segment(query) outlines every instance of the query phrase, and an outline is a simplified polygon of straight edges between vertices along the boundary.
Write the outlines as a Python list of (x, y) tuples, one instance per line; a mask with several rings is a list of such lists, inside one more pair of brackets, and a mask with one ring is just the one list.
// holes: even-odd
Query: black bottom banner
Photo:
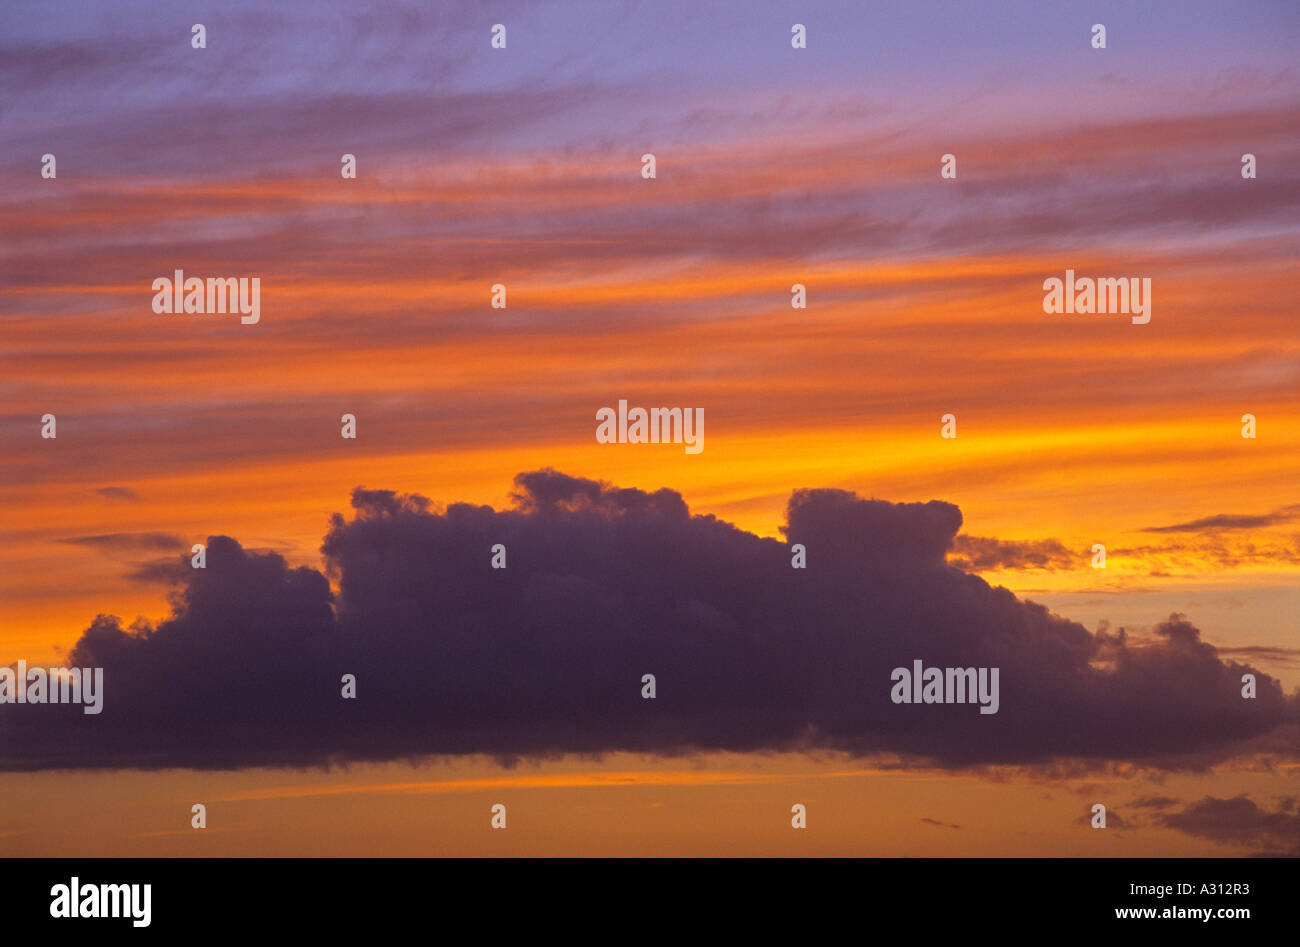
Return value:
[(995, 859), (728, 860), (152, 859), (6, 859), (0, 893), (7, 931), (119, 932), (128, 936), (222, 933), (279, 934), (400, 931), (422, 923), (451, 927), (454, 920), (489, 926), (493, 933), (528, 932), (574, 923), (584, 935), (699, 934), (715, 926), (733, 936), (751, 926), (769, 936), (788, 927), (805, 935), (852, 925), (920, 924), (927, 934), (942, 930), (1021, 933), (1128, 928), (1144, 936), (1183, 935), (1194, 929), (1229, 937), (1240, 932), (1258, 933), (1296, 919), (1296, 860), (1258, 859), (999, 860)]

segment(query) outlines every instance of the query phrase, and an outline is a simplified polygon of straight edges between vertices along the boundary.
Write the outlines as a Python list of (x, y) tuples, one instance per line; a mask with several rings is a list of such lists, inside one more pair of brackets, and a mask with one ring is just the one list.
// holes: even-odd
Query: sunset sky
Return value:
[[(536, 640), (542, 657), (568, 653), (566, 610), (602, 576), (636, 647), (681, 656), (714, 626), (727, 706), (681, 710), (681, 726), (572, 736), (504, 716), (489, 736), (461, 728), (444, 743), (306, 743), (263, 754), (255, 731), (198, 765), (188, 717), (166, 734), (126, 728), (77, 758), (78, 738), (23, 739), (29, 707), (0, 706), (0, 855), (517, 855), (1199, 855), (1300, 851), (1300, 335), (1294, 298), (1300, 234), (1300, 12), (1293, 3), (805, 3), (189, 3), (16, 3), (0, 35), (0, 664), (61, 664), (100, 615), (174, 625), (178, 652), (136, 652), (122, 671), (221, 695), (225, 671), (297, 651), (234, 627), (287, 628), (297, 600), (257, 597), (307, 567), (325, 576), (344, 644), (377, 632), (376, 667), (402, 666), (426, 653), (393, 631), (460, 619), (459, 559), (473, 563), (464, 615), (536, 614), (536, 627), (486, 628), (485, 668), (495, 640)], [(1023, 703), (978, 753), (833, 705), (799, 708), (832, 737), (805, 745), (764, 717), (747, 688), (775, 672), (767, 648), (809, 648), (805, 680), (816, 680), (831, 628), (889, 629), (909, 664), (910, 608), (939, 573), (934, 556), (1109, 640), (1121, 629), (1150, 691), (1112, 720), (1082, 661), (1061, 692), (1097, 700), (1089, 714)], [(965, 627), (1022, 636), (1008, 667), (1047, 662), (1032, 634), (1071, 634), (1016, 602), (964, 610), (982, 594), (947, 570), (934, 590), (931, 664), (966, 662)], [(808, 516), (810, 591), (791, 591), (781, 619), (747, 602), (795, 587), (755, 572), (799, 540), (792, 493), (823, 487), (899, 505), (941, 501), (961, 510), (955, 539), (912, 506), (884, 509), (828, 494)], [(595, 411), (618, 404), (704, 407), (704, 450), (595, 443)], [(1082, 276), (1149, 276), (1153, 317), (1044, 314), (1042, 281), (1070, 268)], [(153, 312), (151, 282), (179, 268), (191, 276), (261, 277), (261, 319)], [(1183, 673), (1219, 675), (1219, 661), (1247, 665), (1282, 688), (1248, 725), (1189, 716)], [(240, 580), (178, 573), (191, 545), (224, 535), (255, 556)], [(677, 603), (681, 629), (661, 634), (653, 600), (676, 593), (653, 563), (681, 559), (706, 591)], [(602, 544), (626, 541), (649, 566), (625, 587), (600, 565)], [(487, 573), (491, 529), (512, 529), (508, 586)], [(474, 663), (438, 671), (468, 695), (496, 693)], [(1187, 627), (1219, 651), (1189, 670), (1179, 662)], [(863, 701), (887, 703), (889, 662), (861, 675)], [(509, 804), (509, 831), (488, 829), (488, 806)], [(356, 488), (429, 498), (395, 507)], [(1078, 734), (1019, 729), (1017, 712)], [(384, 558), (392, 547), (418, 549), (409, 571)], [(1097, 801), (1114, 814), (1104, 834), (1086, 818)], [(791, 804), (808, 805), (808, 832), (790, 831)], [(209, 829), (188, 827), (194, 802), (209, 805)], [(851, 684), (828, 675), (826, 693), (852, 701)], [(807, 25), (808, 49), (791, 49), (791, 24)], [(357, 180), (339, 177), (342, 154), (357, 155)], [(507, 49), (489, 47), (492, 24), (508, 26)], [(409, 612), (386, 604), (424, 583)], [(494, 283), (508, 286), (508, 309), (488, 305)], [(1107, 49), (1090, 48), (1091, 24), (1106, 24)], [(807, 309), (790, 308), (791, 284), (807, 286)], [(357, 416), (357, 439), (339, 437), (342, 414)], [(956, 155), (957, 179), (939, 178), (943, 154)], [(193, 23), (206, 25), (207, 48), (190, 48)], [(40, 437), (43, 414), (57, 416), (57, 439)], [(957, 416), (958, 438), (938, 436), (946, 413)], [(40, 177), (44, 153), (57, 156), (57, 178)], [(1107, 546), (1106, 569), (1090, 567), (1093, 544)], [(1244, 153), (1257, 156), (1258, 178), (1241, 177)], [(642, 154), (656, 155), (656, 179), (642, 179)], [(895, 654), (877, 642), (842, 654)], [(897, 556), (880, 537), (899, 523)], [(213, 664), (192, 660), (210, 635)], [(115, 704), (110, 665), (104, 726)]]

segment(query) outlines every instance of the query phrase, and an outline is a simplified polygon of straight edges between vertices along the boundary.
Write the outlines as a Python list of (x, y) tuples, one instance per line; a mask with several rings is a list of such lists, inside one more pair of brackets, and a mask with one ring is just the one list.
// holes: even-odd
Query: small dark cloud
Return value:
[(962, 534), (955, 537), (949, 555), (949, 562), (956, 567), (972, 572), (1003, 570), (1023, 571), (1034, 570), (1049, 571), (1077, 568), (1084, 558), (1055, 539), (1011, 541)]
[(1300, 516), (1300, 504), (1292, 504), (1266, 514), (1251, 515), (1231, 514), (1219, 514), (1183, 523), (1165, 526), (1146, 528), (1142, 531), (1154, 533), (1200, 532), (1212, 532), (1243, 529), (1255, 529), (1273, 526), (1293, 521)]
[(1178, 804), (1179, 800), (1166, 796), (1145, 796), (1131, 801), (1129, 805), (1136, 808), (1149, 809), (1166, 809)]
[(71, 537), (58, 540), (57, 542), (108, 550), (130, 550), (134, 551), (171, 550), (180, 548), (184, 542), (178, 535), (156, 532), (138, 532), (136, 533), (118, 533)]
[(182, 582), (188, 573), (193, 570), (187, 558), (159, 557), (140, 563), (124, 576), (130, 581), (145, 584), (172, 584)]
[(1178, 812), (1161, 816), (1159, 820), (1161, 824), (1193, 836), (1225, 844), (1252, 846), (1267, 854), (1300, 855), (1300, 816), (1286, 802), (1276, 811), (1265, 810), (1244, 794), (1231, 798), (1206, 797)]
[(922, 817), (921, 822), (940, 827), (944, 827), (952, 829), (961, 829), (960, 825), (944, 822), (926, 817)]
[(1289, 648), (1274, 646), (1241, 646), (1239, 647), (1219, 647), (1219, 653), (1226, 655), (1241, 655), (1247, 658), (1266, 662), (1278, 666), (1289, 668), (1300, 668), (1300, 648)]
[(121, 501), (134, 502), (140, 499), (137, 493), (128, 488), (117, 486), (108, 486), (106, 487), (98, 488), (96, 492), (107, 499), (117, 501)]
[(1221, 569), (1230, 569), (1261, 565), (1276, 567), (1288, 563), (1300, 563), (1300, 535), (1259, 542), (1222, 531), (1194, 537), (1190, 540), (1174, 539), (1161, 544), (1109, 549), (1110, 558), (1147, 562), (1152, 576), (1180, 575), (1189, 577), (1201, 574), (1208, 562)]

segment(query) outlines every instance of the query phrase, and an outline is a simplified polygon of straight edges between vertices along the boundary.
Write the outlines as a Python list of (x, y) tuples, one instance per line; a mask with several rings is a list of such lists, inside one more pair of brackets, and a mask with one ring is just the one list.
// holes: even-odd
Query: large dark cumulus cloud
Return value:
[[(290, 567), (279, 554), (250, 552), (228, 537), (210, 538), (206, 570), (189, 570), (173, 592), (173, 614), (155, 625), (100, 615), (79, 639), (68, 664), (105, 668), (104, 712), (93, 717), (70, 705), (0, 707), (0, 769), (293, 766), (480, 752), (504, 759), (565, 753), (818, 750), (892, 754), (949, 767), (1059, 759), (1132, 760), (1163, 767), (1200, 766), (1291, 732), (1300, 700), (1262, 672), (1221, 657), (1182, 616), (1170, 616), (1151, 642), (1089, 630), (948, 564), (962, 518), (949, 503), (895, 504), (828, 489), (798, 490), (788, 502), (786, 543), (749, 534), (711, 516), (692, 516), (679, 493), (618, 488), (547, 469), (517, 476), (512, 510), (456, 503), (438, 510), (426, 498), (358, 488), (351, 520), (336, 513), (323, 543), (326, 571)], [(1000, 667), (1000, 711), (983, 716), (976, 705), (895, 705), (890, 701), (891, 670), (917, 659), (929, 666)], [(806, 546), (807, 569), (791, 569), (789, 544)], [(1243, 672), (1259, 679), (1257, 700), (1240, 697)], [(357, 700), (340, 698), (342, 675), (357, 675)], [(506, 546), (507, 569), (491, 569), (491, 546)], [(643, 674), (656, 675), (657, 699), (641, 698)]]

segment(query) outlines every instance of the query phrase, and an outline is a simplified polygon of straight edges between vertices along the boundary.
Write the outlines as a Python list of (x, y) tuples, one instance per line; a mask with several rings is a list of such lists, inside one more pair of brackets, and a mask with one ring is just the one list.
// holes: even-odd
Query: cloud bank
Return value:
[[(840, 751), (859, 756), (887, 754), (947, 768), (1060, 760), (1134, 761), (1162, 768), (1195, 767), (1242, 752), (1291, 746), (1300, 700), (1267, 674), (1221, 656), (1182, 615), (1170, 616), (1150, 643), (1085, 628), (948, 564), (962, 514), (948, 502), (896, 504), (829, 489), (796, 490), (787, 504), (786, 543), (745, 532), (712, 516), (694, 516), (676, 491), (623, 489), (546, 469), (517, 476), (511, 510), (455, 503), (439, 509), (424, 497), (357, 488), (352, 519), (335, 513), (322, 546), (326, 569), (292, 568), (275, 552), (251, 552), (229, 537), (210, 537), (206, 570), (180, 570), (171, 616), (155, 624), (98, 615), (69, 656), (69, 665), (104, 667), (104, 712), (92, 718), (73, 706), (0, 706), (0, 769), (305, 766), (457, 754), (488, 754), (504, 760), (618, 750), (670, 755), (701, 751)], [(928, 666), (1001, 668), (1000, 710), (983, 716), (973, 704), (896, 705), (890, 699), (891, 671), (918, 658)], [(1241, 675), (1250, 671), (1259, 680), (1256, 700), (1241, 698)], [(791, 569), (792, 543), (807, 547), (807, 569)], [(344, 674), (356, 675), (356, 700), (340, 697)], [(490, 567), (494, 544), (506, 546), (507, 569)], [(644, 674), (656, 675), (656, 699), (641, 698)]]

